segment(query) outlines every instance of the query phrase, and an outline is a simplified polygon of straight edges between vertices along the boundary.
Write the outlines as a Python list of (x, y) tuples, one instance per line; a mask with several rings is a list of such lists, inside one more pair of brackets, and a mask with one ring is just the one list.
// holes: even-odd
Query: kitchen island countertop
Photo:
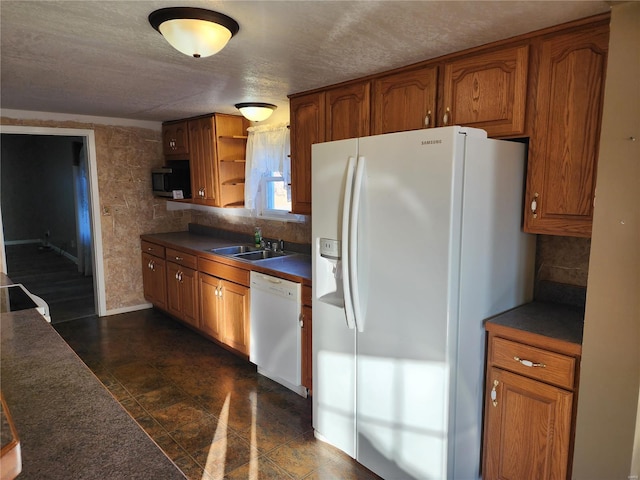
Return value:
[[(184, 475), (119, 404), (45, 319), (34, 309), (1, 314), (1, 360), (2, 392), (10, 409), (21, 444), (22, 469), (19, 479), (98, 479), (150, 479), (185, 479)], [(7, 282), (7, 278), (0, 274), (0, 281)]]

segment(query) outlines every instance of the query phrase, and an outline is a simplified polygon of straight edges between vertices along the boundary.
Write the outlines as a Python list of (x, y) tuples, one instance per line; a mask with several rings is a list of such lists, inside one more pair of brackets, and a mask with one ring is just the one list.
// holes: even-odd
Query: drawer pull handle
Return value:
[(517, 361), (523, 365), (527, 367), (536, 367), (545, 368), (546, 366), (545, 364), (541, 363), (535, 363), (529, 360), (518, 358), (520, 357), (514, 356), (514, 360)]
[(492, 401), (492, 405), (496, 408), (498, 404), (497, 399), (497, 393), (496, 389), (499, 384), (499, 380), (494, 380), (493, 383), (493, 387), (491, 391), (490, 396)]

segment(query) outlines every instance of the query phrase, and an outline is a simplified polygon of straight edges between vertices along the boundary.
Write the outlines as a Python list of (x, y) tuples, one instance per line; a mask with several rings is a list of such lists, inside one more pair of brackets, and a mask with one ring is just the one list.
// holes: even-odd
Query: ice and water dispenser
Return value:
[(339, 240), (324, 238), (319, 238), (316, 250), (316, 277), (314, 283), (317, 300), (342, 308), (344, 307), (343, 286), (342, 282), (343, 276), (343, 268), (341, 260), (341, 244)]

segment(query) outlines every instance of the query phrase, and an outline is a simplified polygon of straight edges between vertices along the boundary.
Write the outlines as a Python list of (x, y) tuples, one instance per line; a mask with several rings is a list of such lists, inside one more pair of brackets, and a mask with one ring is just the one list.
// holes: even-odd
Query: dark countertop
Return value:
[(491, 324), (506, 327), (581, 346), (582, 340), (584, 317), (584, 310), (578, 307), (554, 303), (546, 303), (534, 301), (491, 318), (486, 321), (488, 330), (491, 328)]
[(20, 479), (152, 479), (185, 479), (181, 472), (119, 404), (44, 318), (33, 309), (1, 314), (1, 360), (2, 392), (10, 409), (21, 444), (22, 464)]
[(219, 238), (207, 235), (202, 235), (190, 232), (171, 232), (169, 233), (149, 234), (141, 235), (142, 239), (163, 245), (170, 248), (174, 247), (196, 255), (245, 269), (257, 271), (310, 285), (312, 276), (311, 265), (311, 255), (296, 253), (282, 257), (273, 258), (256, 262), (250, 262), (216, 254), (209, 252), (210, 249), (248, 243), (244, 241)]

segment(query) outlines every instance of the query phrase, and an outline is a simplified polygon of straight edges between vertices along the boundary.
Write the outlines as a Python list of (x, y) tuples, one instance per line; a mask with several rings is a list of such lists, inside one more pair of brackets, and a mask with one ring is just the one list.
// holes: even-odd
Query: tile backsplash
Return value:
[(590, 246), (590, 238), (569, 237), (538, 235), (537, 242), (536, 267), (536, 280), (549, 281), (577, 286), (586, 287), (588, 274)]
[(281, 239), (290, 242), (301, 244), (311, 244), (311, 225), (310, 216), (303, 217), (304, 220), (300, 222), (289, 222), (264, 219), (255, 217), (231, 215), (221, 209), (211, 210), (211, 211), (195, 210), (192, 211), (192, 222), (200, 225), (253, 235), (254, 229), (256, 226), (261, 228), (263, 237), (271, 239)]
[(588, 274), (591, 238), (586, 238), (538, 235), (537, 240), (535, 290), (534, 295), (535, 299), (584, 307)]

